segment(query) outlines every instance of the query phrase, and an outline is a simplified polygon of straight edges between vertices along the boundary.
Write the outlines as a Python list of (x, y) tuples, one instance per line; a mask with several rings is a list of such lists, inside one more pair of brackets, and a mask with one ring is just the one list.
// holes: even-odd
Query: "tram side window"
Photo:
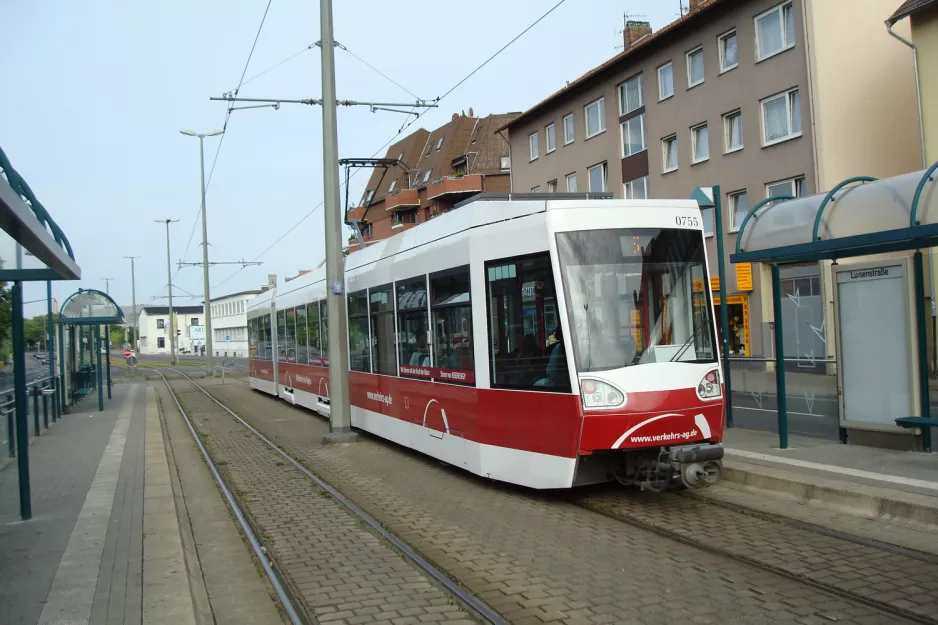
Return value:
[(295, 312), (293, 308), (285, 309), (285, 326), (286, 342), (284, 350), (286, 354), (286, 361), (292, 363), (296, 363), (296, 340), (295, 317)]
[(286, 332), (286, 310), (277, 311), (276, 322), (278, 360), (281, 362), (287, 362), (287, 354), (286, 347), (287, 343)]
[(431, 275), (432, 312), (434, 332), (433, 336), (435, 363), (440, 370), (440, 379), (447, 382), (474, 383), (474, 364), (470, 288), (470, 276), (468, 266)]
[(309, 363), (315, 365), (321, 364), (320, 329), (319, 325), (320, 321), (319, 316), (319, 302), (313, 302), (307, 305), (307, 316), (308, 334), (309, 338), (308, 343), (308, 351)]
[(373, 373), (396, 376), (397, 370), (394, 317), (394, 305), (391, 285), (368, 290), (369, 294), (372, 339), (372, 353)]
[(307, 311), (305, 305), (296, 306), (295, 312), (296, 318), (296, 363), (308, 364), (308, 339), (309, 341), (307, 326)]
[(259, 356), (257, 352), (257, 342), (256, 319), (252, 318), (247, 320), (248, 339), (249, 347), (249, 357), (257, 359)]
[(544, 254), (504, 259), (486, 263), (489, 328), (491, 347), (491, 385), (496, 388), (533, 389), (541, 391), (570, 392), (570, 385), (564, 348), (557, 324), (555, 288), (549, 255)]
[(320, 304), (319, 308), (320, 312), (320, 331), (321, 357), (321, 364), (324, 366), (328, 366), (329, 335), (328, 320), (328, 308), (327, 303), (324, 299)]
[(430, 347), (428, 340), (429, 325), (427, 307), (426, 278), (422, 277), (396, 283), (399, 342), (399, 355), (401, 366), (401, 375), (425, 378), (430, 377), (410, 368), (429, 368), (431, 364)]
[(367, 291), (363, 290), (358, 292), (349, 294), (348, 298), (349, 332), (349, 364), (350, 370), (371, 373), (369, 320), (368, 315), (368, 298)]
[(273, 360), (274, 355), (272, 349), (271, 318), (271, 314), (264, 314), (260, 319), (260, 331), (259, 344), (260, 344), (264, 360)]

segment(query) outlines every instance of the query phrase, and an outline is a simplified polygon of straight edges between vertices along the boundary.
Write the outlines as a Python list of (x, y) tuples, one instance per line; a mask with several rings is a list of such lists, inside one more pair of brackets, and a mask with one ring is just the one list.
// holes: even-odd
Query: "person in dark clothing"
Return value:
[(546, 372), (546, 377), (535, 383), (535, 386), (544, 387), (564, 387), (568, 385), (568, 371), (562, 333), (562, 329), (559, 324), (551, 336), (555, 341), (550, 348), (550, 352)]

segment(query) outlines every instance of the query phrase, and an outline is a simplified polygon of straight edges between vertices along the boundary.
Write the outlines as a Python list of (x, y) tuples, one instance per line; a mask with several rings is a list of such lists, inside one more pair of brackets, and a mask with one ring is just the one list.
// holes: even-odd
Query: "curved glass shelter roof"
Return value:
[(122, 322), (124, 317), (122, 310), (106, 293), (95, 290), (79, 290), (64, 302), (59, 314), (58, 323), (78, 325), (118, 324)]
[(926, 170), (880, 180), (865, 176), (847, 179), (825, 194), (799, 198), (770, 198), (754, 206), (741, 224), (735, 253), (731, 255), (731, 262), (787, 262), (841, 258), (934, 246), (938, 244), (938, 163)]

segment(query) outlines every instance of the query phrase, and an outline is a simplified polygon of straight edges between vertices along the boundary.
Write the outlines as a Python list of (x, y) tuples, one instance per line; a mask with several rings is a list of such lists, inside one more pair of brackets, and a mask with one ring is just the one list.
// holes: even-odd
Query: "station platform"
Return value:
[[(7, 625), (118, 623), (145, 623), (183, 625), (211, 622), (211, 612), (198, 604), (199, 590), (204, 594), (203, 574), (184, 510), (180, 513), (181, 498), (176, 466), (167, 451), (155, 391), (143, 384), (121, 384), (113, 387), (113, 397), (99, 413), (95, 399), (85, 399), (40, 437), (34, 438), (29, 448), (33, 519), (20, 520), (17, 467), (13, 462), (0, 469), (0, 609), (0, 623)], [(236, 533), (233, 537), (257, 583), (261, 584)], [(265, 622), (280, 622), (271, 602), (271, 618)]]

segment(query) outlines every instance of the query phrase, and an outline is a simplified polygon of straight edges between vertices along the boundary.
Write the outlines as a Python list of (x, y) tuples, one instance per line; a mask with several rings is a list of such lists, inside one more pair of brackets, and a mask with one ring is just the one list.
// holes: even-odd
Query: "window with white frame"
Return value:
[(599, 134), (606, 130), (604, 98), (600, 98), (585, 106), (586, 139), (590, 138)]
[(422, 180), (424, 184), (428, 183), (431, 177), (432, 173), (432, 169), (425, 172)]
[(804, 177), (798, 177), (766, 184), (766, 198), (781, 196), (802, 197), (804, 193)]
[(745, 189), (740, 191), (732, 192), (728, 194), (728, 203), (731, 216), (731, 232), (737, 232), (739, 229), (749, 210), (748, 196)]
[(504, 171), (510, 169), (510, 156), (500, 156), (500, 169)]
[(556, 180), (552, 180), (547, 183), (547, 192), (550, 193), (556, 193), (557, 191), (558, 181)]
[(648, 195), (648, 185), (647, 176), (625, 182), (625, 199), (647, 199)]
[(532, 161), (538, 158), (539, 154), (538, 134), (536, 132), (529, 135), (529, 148), (530, 160)]
[(540, 186), (538, 185), (535, 186), (531, 188), (531, 190), (532, 193), (539, 193), (540, 191)]
[(388, 193), (393, 193), (396, 188), (397, 182), (396, 178), (395, 180), (392, 180), (389, 186)]
[(688, 89), (704, 82), (704, 59), (702, 46), (686, 53), (687, 74), (688, 80)]
[(565, 145), (573, 142), (575, 138), (575, 126), (573, 113), (565, 115), (563, 119), (564, 137), (564, 143)]
[(623, 157), (627, 157), (645, 150), (646, 148), (644, 126), (644, 114), (642, 114), (631, 118), (621, 123), (622, 146), (623, 144), (622, 153)]
[(553, 152), (556, 148), (555, 124), (551, 123), (545, 127), (546, 145), (546, 152), (548, 153)]
[(603, 192), (606, 190), (607, 170), (607, 163), (604, 162), (588, 168), (588, 174), (589, 192)]
[(642, 75), (640, 74), (623, 83), (618, 87), (619, 99), (619, 115), (625, 115), (643, 106), (644, 106), (644, 98), (642, 80)]
[(773, 8), (755, 17), (755, 26), (756, 54), (757, 62), (765, 59), (795, 46), (794, 33), (794, 18), (792, 1), (789, 1)]
[(573, 193), (577, 191), (576, 173), (575, 172), (566, 175), (566, 191), (569, 193)]
[(724, 152), (729, 153), (743, 149), (743, 142), (742, 121), (741, 112), (737, 110), (723, 116), (724, 126)]
[(663, 173), (674, 171), (678, 169), (678, 146), (676, 134), (662, 139), (662, 141)]
[(692, 164), (703, 162), (709, 159), (709, 137), (707, 124), (704, 123), (691, 128), (692, 154)]
[(375, 194), (375, 190), (366, 190), (366, 195), (362, 203), (363, 206), (369, 206)]
[(802, 136), (802, 128), (800, 102), (800, 95), (798, 89), (793, 89), (786, 92), (761, 100), (763, 136), (763, 145), (766, 146), (797, 137)]
[(441, 136), (438, 140), (436, 144), (435, 150), (438, 151), (441, 149), (444, 139), (445, 138)]
[(718, 46), (720, 66), (721, 73), (731, 70), (738, 66), (738, 54), (736, 29), (721, 35), (718, 39)]
[(657, 69), (658, 80), (659, 102), (674, 96), (673, 70), (672, 62), (668, 62)]

